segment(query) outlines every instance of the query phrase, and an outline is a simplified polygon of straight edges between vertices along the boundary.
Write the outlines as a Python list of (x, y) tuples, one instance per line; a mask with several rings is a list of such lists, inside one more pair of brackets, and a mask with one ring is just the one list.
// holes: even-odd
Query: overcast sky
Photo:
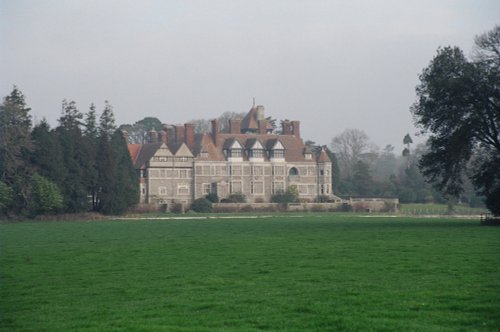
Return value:
[(406, 132), (415, 133), (409, 108), (415, 99), (414, 91), (420, 71), (427, 66), (439, 46), (457, 45), (470, 55), (474, 37), (500, 24), (500, 0), (338, 1), (255, 0), (251, 1), (220, 0), (180, 1), (155, 0), (145, 1), (104, 0), (58, 1), (0, 0), (0, 95), (7, 96), (15, 84), (23, 91), (36, 119), (46, 118), (54, 127), (60, 114), (62, 99), (75, 100), (80, 110), (87, 113), (91, 101), (101, 110), (106, 99), (114, 106), (117, 124), (132, 123), (148, 116), (158, 117), (164, 123), (183, 123), (195, 118), (214, 118), (226, 111), (245, 112), (251, 108), (253, 97), (266, 108), (266, 114), (278, 119), (300, 120), (302, 137), (324, 144), (347, 128), (363, 129), (373, 142), (381, 147), (391, 143), (399, 147)]

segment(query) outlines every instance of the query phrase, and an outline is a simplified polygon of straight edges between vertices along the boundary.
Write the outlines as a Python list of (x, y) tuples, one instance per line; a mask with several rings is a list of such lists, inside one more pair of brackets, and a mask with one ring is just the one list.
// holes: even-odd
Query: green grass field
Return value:
[(247, 331), (270, 330), (303, 331), (377, 330), (414, 331), (500, 330), (500, 227), (484, 227), (476, 220), (370, 217), (328, 214), (310, 214), (304, 217), (290, 215), (272, 218), (208, 220), (53, 222), (0, 224), (0, 330), (7, 331)]

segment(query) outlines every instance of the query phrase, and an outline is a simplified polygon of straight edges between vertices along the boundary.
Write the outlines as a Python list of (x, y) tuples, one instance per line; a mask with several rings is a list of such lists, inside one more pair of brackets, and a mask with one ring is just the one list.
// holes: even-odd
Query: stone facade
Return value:
[(167, 126), (159, 133), (153, 130), (149, 134), (149, 143), (140, 145), (136, 144), (129, 144), (129, 151), (140, 177), (141, 194), (139, 202), (150, 204), (162, 204), (168, 207), (178, 203), (188, 205), (195, 199), (205, 196), (210, 193), (216, 193), (221, 200), (233, 193), (243, 193), (249, 203), (269, 202), (273, 194), (285, 191), (292, 185), (297, 187), (300, 198), (306, 201), (313, 201), (319, 196), (328, 196), (333, 198), (331, 178), (332, 166), (325, 149), (316, 154), (308, 149), (300, 136), (300, 121), (283, 121), (280, 135), (275, 133), (265, 119), (263, 106), (254, 106), (242, 120), (230, 120), (229, 132), (224, 133), (220, 132), (217, 120), (212, 120), (212, 132), (195, 136), (193, 124)]

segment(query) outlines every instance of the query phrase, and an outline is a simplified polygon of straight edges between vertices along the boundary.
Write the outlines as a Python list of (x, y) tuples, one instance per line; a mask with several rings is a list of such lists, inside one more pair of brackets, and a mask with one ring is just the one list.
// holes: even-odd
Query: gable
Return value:
[(154, 156), (173, 156), (173, 155), (169, 149), (166, 144), (163, 143), (160, 147), (155, 153)]
[(175, 155), (177, 157), (193, 157), (193, 155), (190, 150), (185, 143), (183, 143), (176, 152)]
[(271, 150), (283, 150), (285, 149), (282, 143), (278, 140), (276, 140), (276, 141), (272, 147)]

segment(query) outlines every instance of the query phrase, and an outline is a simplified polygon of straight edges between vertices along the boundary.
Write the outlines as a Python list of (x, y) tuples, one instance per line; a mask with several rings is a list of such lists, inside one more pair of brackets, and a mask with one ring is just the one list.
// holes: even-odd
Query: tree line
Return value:
[(75, 213), (94, 211), (106, 214), (119, 214), (138, 202), (139, 192), (137, 175), (130, 159), (126, 143), (121, 131), (116, 128), (112, 105), (106, 102), (99, 118), (94, 104), (91, 105), (88, 112), (84, 114), (78, 110), (75, 102), (64, 100), (62, 104), (62, 111), (56, 128), (51, 128), (45, 119), (33, 126), (29, 108), (21, 91), (15, 86), (11, 93), (5, 97), (0, 105), (0, 215), (36, 216), (40, 214), (61, 213)]

